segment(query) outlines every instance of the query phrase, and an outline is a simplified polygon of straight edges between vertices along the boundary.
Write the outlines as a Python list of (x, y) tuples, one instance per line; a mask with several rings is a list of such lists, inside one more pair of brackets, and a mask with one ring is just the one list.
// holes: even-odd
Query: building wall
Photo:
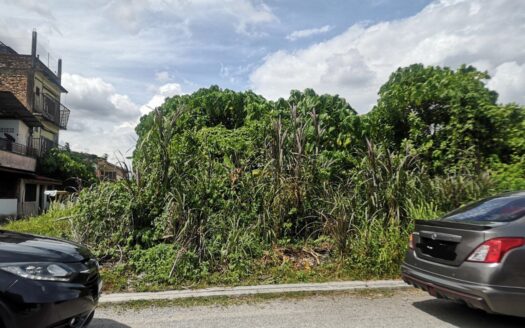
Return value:
[(10, 152), (2, 150), (0, 150), (0, 166), (4, 166), (2, 167), (17, 169), (26, 171), (35, 172), (36, 166), (36, 159), (31, 157), (25, 156)]
[[(31, 56), (25, 55), (20, 55), (0, 54), (0, 90), (5, 91), (11, 91), (24, 106), (34, 113), (33, 103), (41, 106), (43, 102), (43, 95), (46, 94), (60, 103), (61, 90), (58, 86), (39, 70), (32, 70), (32, 60)], [(39, 119), (45, 128), (38, 128), (33, 135), (33, 139), (42, 137), (58, 143), (60, 128), (53, 122), (41, 117)], [(37, 68), (42, 69), (46, 69), (41, 62), (37, 60)], [(39, 91), (39, 96), (36, 95), (37, 87)]]
[(24, 122), (20, 120), (8, 119), (0, 119), (0, 138), (4, 138), (4, 133), (8, 133), (16, 139), (16, 143), (28, 146), (29, 134), (30, 136), (30, 130), (28, 126)]
[(19, 73), (14, 73), (10, 75), (4, 74), (0, 70), (0, 90), (5, 91), (11, 91), (20, 102), (27, 108), (29, 108), (27, 96), (28, 80), (27, 74)]
[(0, 90), (7, 91), (11, 91), (26, 108), (31, 109), (28, 96), (28, 90), (31, 90), (29, 76), (31, 65), (31, 56), (26, 56), (16, 55), (0, 54)]
[[(43, 102), (44, 94), (52, 98), (58, 102), (56, 103), (60, 103), (61, 93), (60, 89), (40, 72), (37, 71), (35, 74), (35, 84), (33, 93), (35, 93), (35, 102), (38, 101)], [(60, 128), (53, 122), (46, 120), (40, 120), (44, 127), (43, 129), (38, 129), (35, 137), (43, 137), (58, 143), (59, 139), (59, 134)], [(37, 87), (40, 89), (40, 94), (39, 99), (37, 99), (36, 92)]]
[(35, 128), (34, 132), (33, 133), (33, 138), (38, 138), (42, 137), (53, 141), (58, 144), (58, 137), (59, 133), (58, 129), (54, 129), (54, 127), (45, 126), (45, 128)]
[(61, 93), (60, 89), (58, 88), (56, 84), (51, 82), (45, 75), (38, 71), (35, 74), (35, 84), (32, 92), (36, 92), (36, 87), (40, 88), (41, 92), (41, 95), (45, 94), (49, 95), (53, 98), (58, 102), (60, 101), (60, 97)]
[(17, 218), (18, 214), (18, 200), (15, 198), (11, 199), (0, 199), (0, 218)]
[(14, 70), (29, 70), (32, 66), (32, 60), (30, 55), (10, 54), (0, 54), (0, 62), (2, 63), (1, 68), (7, 70), (9, 69)]
[(49, 182), (44, 182), (40, 180), (27, 179), (4, 172), (0, 171), (0, 202), (0, 219), (7, 218), (21, 218), (35, 215), (49, 208), (48, 196), (44, 192), (50, 188)]
[(0, 219), (7, 218), (16, 218), (18, 214), (19, 181), (20, 179), (11, 175), (11, 174), (0, 171)]
[[(41, 189), (46, 187), (36, 183), (25, 179), (20, 179), (20, 195), (18, 199), (18, 216), (25, 217), (38, 215), (39, 211), (39, 202)], [(36, 190), (35, 191), (35, 197), (32, 199), (28, 199), (28, 194), (26, 190), (30, 184), (35, 186)]]
[(127, 175), (124, 169), (114, 164), (109, 163), (105, 160), (98, 160), (95, 166), (95, 170), (96, 176), (99, 180), (110, 181), (116, 181), (126, 179)]

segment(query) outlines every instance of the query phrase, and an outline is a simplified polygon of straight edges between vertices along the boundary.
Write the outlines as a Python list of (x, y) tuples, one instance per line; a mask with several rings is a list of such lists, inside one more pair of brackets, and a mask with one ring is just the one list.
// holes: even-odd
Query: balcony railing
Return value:
[(57, 143), (49, 139), (42, 137), (38, 138), (33, 138), (31, 141), (31, 147), (35, 153), (38, 157), (42, 156), (50, 149), (58, 147)]
[(25, 145), (13, 142), (5, 138), (0, 138), (0, 150), (2, 150), (26, 156), (35, 157), (38, 155), (37, 151), (35, 148)]
[(62, 129), (66, 129), (67, 127), (70, 111), (70, 110), (58, 101), (48, 95), (43, 94), (41, 98), (35, 94), (34, 108), (36, 112), (41, 113), (44, 117), (58, 126)]
[(66, 130), (67, 128), (68, 121), (69, 119), (70, 111), (67, 107), (62, 104), (60, 104), (60, 118), (59, 127), (62, 129)]
[(53, 148), (60, 148), (59, 144), (52, 140), (42, 137), (38, 138), (34, 138), (30, 139), (28, 145), (21, 144), (13, 142), (8, 139), (4, 138), (0, 138), (0, 150), (6, 151), (17, 154), (25, 156), (34, 157), (39, 157), (43, 156), (46, 152)]

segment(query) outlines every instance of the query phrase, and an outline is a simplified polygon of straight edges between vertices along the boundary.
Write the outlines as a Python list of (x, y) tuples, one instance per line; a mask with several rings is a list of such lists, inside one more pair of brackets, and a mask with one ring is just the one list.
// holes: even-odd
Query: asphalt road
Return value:
[(168, 307), (149, 307), (132, 310), (109, 307), (98, 309), (91, 328), (116, 328), (139, 327), (155, 328), (172, 327), (182, 328), (225, 327), (231, 328), (260, 327), (284, 328), (299, 327), (386, 327), (470, 327), (474, 328), (525, 327), (525, 319), (491, 315), (475, 310), (470, 309), (460, 304), (434, 299), (421, 292), (413, 290), (402, 290), (386, 296), (372, 296), (342, 295), (320, 296), (298, 299), (280, 299), (258, 303), (224, 306)]

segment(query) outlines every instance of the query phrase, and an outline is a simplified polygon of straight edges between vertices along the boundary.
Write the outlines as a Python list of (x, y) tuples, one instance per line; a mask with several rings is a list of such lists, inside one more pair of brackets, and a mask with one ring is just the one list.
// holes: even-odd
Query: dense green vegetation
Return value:
[(486, 87), (488, 75), (471, 67), (456, 69), (413, 65), (396, 71), (381, 88), (377, 105), (367, 115), (358, 115), (347, 101), (337, 96), (318, 95), (312, 90), (292, 91), (288, 99), (269, 101), (251, 91), (235, 92), (214, 86), (191, 94), (169, 98), (162, 106), (142, 118), (136, 129), (139, 138), (133, 158), (134, 176), (132, 180), (94, 185), (81, 191), (71, 211), (69, 236), (90, 246), (107, 266), (106, 279), (111, 289), (153, 289), (193, 285), (392, 277), (397, 275), (414, 219), (431, 219), (462, 204), (495, 192), (525, 188), (525, 109), (515, 104), (497, 104), (497, 94)]
[(40, 174), (57, 179), (61, 180), (66, 190), (79, 190), (84, 187), (89, 186), (97, 182), (97, 179), (95, 173), (95, 162), (98, 156), (90, 154), (72, 151), (67, 143), (65, 149), (53, 148), (47, 151), (39, 160), (37, 169)]

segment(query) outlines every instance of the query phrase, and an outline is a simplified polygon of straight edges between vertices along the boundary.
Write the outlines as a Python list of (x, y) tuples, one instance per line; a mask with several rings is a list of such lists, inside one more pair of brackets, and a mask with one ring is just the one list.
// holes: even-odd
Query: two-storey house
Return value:
[(47, 207), (47, 197), (44, 192), (54, 185), (59, 185), (60, 181), (38, 175), (36, 170), (38, 158), (51, 148), (58, 146), (60, 130), (66, 128), (70, 110), (61, 104), (61, 94), (67, 92), (61, 84), (61, 77), (62, 63), (59, 58), (57, 71), (53, 71), (41, 61), (37, 53), (37, 33), (33, 31), (31, 53), (27, 55), (18, 53), (6, 45), (0, 42), (0, 217), (22, 217), (36, 214)]

